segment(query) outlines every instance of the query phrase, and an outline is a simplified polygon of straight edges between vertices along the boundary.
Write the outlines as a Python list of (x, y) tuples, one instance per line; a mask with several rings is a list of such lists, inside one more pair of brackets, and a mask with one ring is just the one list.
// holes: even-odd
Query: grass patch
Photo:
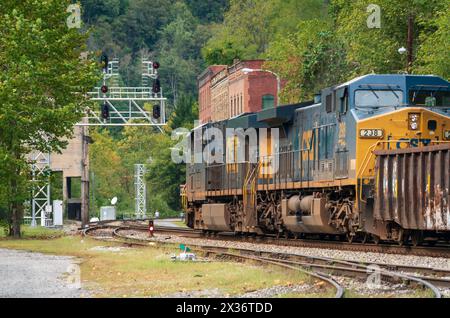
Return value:
[[(22, 239), (50, 239), (57, 238), (61, 237), (65, 235), (62, 230), (53, 229), (49, 229), (44, 227), (32, 227), (28, 225), (22, 225), (21, 228)], [(12, 239), (8, 235), (8, 229), (3, 227), (4, 228), (0, 228), (0, 239)]]
[(170, 222), (178, 226), (179, 227), (183, 227), (187, 228), (187, 225), (182, 221), (172, 221), (174, 222)]
[(434, 294), (428, 289), (417, 288), (413, 288), (413, 289), (406, 292), (399, 293), (399, 292), (394, 290), (392, 291), (381, 292), (372, 294), (360, 294), (352, 290), (345, 290), (344, 298), (433, 298)]
[(105, 246), (121, 246), (116, 243), (110, 242), (101, 242), (76, 236), (66, 236), (52, 240), (0, 240), (0, 247), (26, 250), (59, 255), (75, 256), (82, 259), (81, 265), (81, 277), (84, 287), (98, 297), (146, 297), (170, 295), (176, 293), (215, 289), (219, 289), (224, 296), (234, 296), (276, 285), (285, 286), (310, 282), (309, 276), (297, 271), (289, 271), (276, 267), (262, 267), (253, 265), (249, 263), (219, 262), (173, 262), (170, 258), (171, 254), (179, 253), (179, 249), (175, 246), (152, 247), (146, 248), (125, 248), (118, 252), (93, 250), (92, 247)]

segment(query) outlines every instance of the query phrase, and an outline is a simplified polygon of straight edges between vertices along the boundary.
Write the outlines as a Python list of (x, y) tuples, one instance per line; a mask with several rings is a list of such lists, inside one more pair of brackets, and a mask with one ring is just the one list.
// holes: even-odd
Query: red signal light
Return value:
[(108, 87), (105, 85), (104, 84), (101, 88), (102, 93), (106, 94), (108, 91)]
[(154, 224), (153, 220), (149, 220), (149, 228), (148, 226), (149, 232), (149, 236), (152, 237), (153, 237), (154, 228)]
[(153, 62), (153, 68), (155, 69), (159, 69), (160, 67), (160, 63), (158, 62)]

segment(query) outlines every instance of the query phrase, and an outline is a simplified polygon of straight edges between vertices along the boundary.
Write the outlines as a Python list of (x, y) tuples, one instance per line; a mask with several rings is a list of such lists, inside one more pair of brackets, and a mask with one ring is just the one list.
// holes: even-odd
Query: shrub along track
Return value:
[[(238, 261), (251, 261), (266, 265), (274, 265), (292, 270), (298, 270), (324, 282), (336, 290), (335, 297), (342, 298), (344, 293), (344, 288), (335, 281), (330, 275), (340, 275), (355, 278), (366, 278), (374, 272), (374, 265), (376, 265), (381, 280), (391, 283), (403, 283), (413, 288), (421, 288), (428, 289), (437, 298), (441, 298), (441, 294), (437, 286), (450, 287), (450, 280), (439, 277), (439, 275), (448, 275), (450, 271), (435, 270), (432, 276), (417, 276), (417, 274), (409, 274), (419, 272), (429, 274), (430, 269), (411, 266), (403, 266), (375, 263), (359, 263), (330, 258), (293, 254), (267, 252), (236, 248), (230, 249), (225, 247), (197, 245), (189, 244), (194, 246), (195, 250), (200, 251), (207, 256), (224, 257)], [(129, 245), (148, 245), (149, 239), (130, 235), (130, 232), (142, 233), (147, 231), (147, 227), (132, 224), (125, 226), (115, 226), (111, 224), (104, 224), (85, 229), (82, 234), (92, 236), (95, 232), (107, 230), (111, 233), (107, 238)], [(203, 237), (201, 232), (188, 229), (182, 229), (163, 227), (156, 227), (156, 233), (200, 238)], [(104, 239), (105, 235), (96, 238)]]

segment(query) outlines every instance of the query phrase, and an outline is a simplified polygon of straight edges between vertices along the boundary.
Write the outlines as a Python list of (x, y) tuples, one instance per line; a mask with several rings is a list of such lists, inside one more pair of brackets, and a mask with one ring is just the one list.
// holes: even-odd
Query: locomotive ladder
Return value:
[[(246, 216), (247, 226), (256, 226), (256, 189), (257, 185), (256, 182), (259, 172), (261, 165), (261, 160), (258, 164), (254, 165), (249, 164), (249, 166), (243, 187), (243, 197), (244, 211)], [(254, 220), (255, 224), (252, 224), (251, 220)]]

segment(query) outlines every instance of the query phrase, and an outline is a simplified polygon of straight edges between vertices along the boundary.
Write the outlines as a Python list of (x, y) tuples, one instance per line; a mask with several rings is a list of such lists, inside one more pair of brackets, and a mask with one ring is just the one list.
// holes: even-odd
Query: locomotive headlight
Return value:
[(410, 113), (409, 116), (409, 129), (412, 130), (418, 130), (420, 127), (420, 114), (416, 113)]

